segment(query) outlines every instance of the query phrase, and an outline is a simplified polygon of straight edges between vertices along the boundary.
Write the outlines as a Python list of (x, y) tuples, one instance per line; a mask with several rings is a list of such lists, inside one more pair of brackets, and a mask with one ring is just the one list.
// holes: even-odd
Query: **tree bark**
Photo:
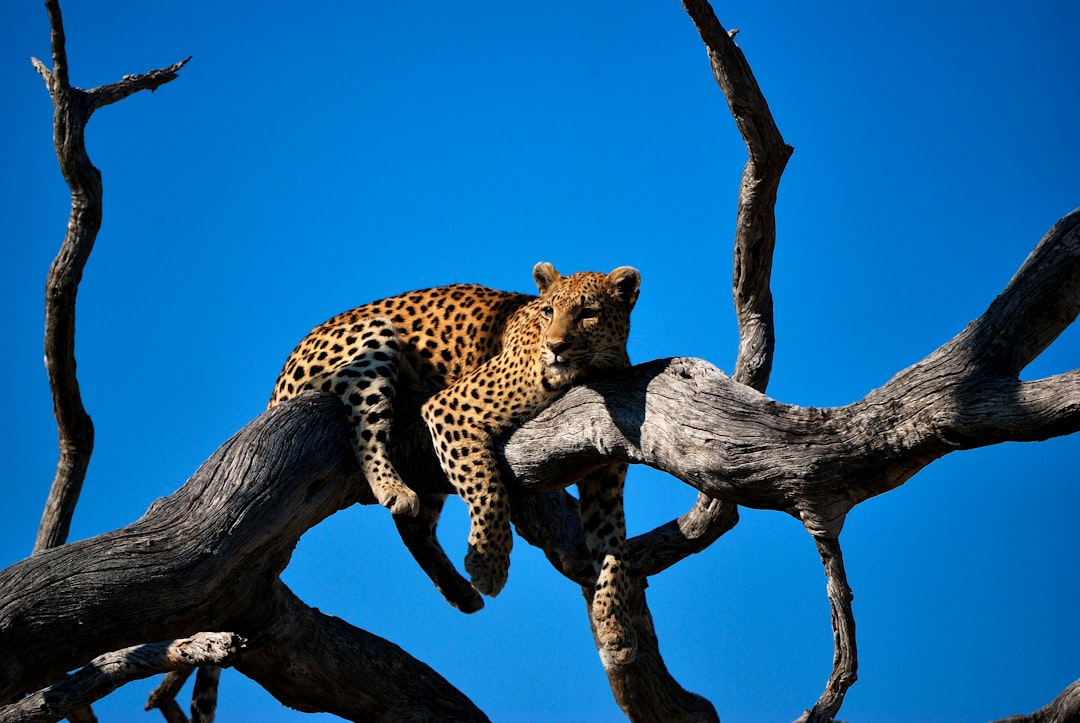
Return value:
[[(483, 715), (439, 676), (392, 645), (305, 607), (277, 579), (302, 532), (357, 499), (371, 501), (371, 493), (357, 476), (342, 406), (330, 395), (311, 393), (266, 412), (223, 446), (177, 493), (155, 502), (143, 518), (120, 530), (43, 552), (0, 572), (0, 694), (7, 701), (42, 687), (99, 654), (147, 641), (179, 638), (204, 630), (231, 630), (250, 641), (236, 666), (294, 706), (356, 718), (388, 712), (445, 718), (480, 719)], [(613, 458), (663, 469), (713, 498), (756, 508), (780, 510), (799, 518), (815, 538), (825, 537), (857, 503), (900, 485), (929, 462), (951, 451), (1004, 441), (1044, 439), (1080, 430), (1080, 370), (1026, 383), (1011, 376), (1075, 317), (1080, 300), (1080, 214), (1077, 210), (1055, 225), (989, 310), (955, 338), (863, 399), (845, 407), (818, 409), (782, 404), (732, 380), (707, 362), (691, 359), (658, 360), (576, 389), (507, 438), (503, 451), (516, 493), (555, 492), (591, 465)], [(447, 492), (414, 400), (403, 400), (395, 435), (395, 461), (406, 480), (421, 493)], [(567, 571), (584, 571), (589, 560), (571, 534), (525, 536)], [(530, 498), (518, 495), (514, 514), (520, 530), (535, 525)], [(655, 568), (662, 555), (635, 540), (636, 568)], [(639, 712), (656, 703), (639, 679)], [(1017, 356), (1008, 335), (1021, 335), (1028, 352)], [(664, 676), (658, 669), (645, 672), (649, 684)], [(1058, 295), (1035, 293), (1053, 281)], [(274, 678), (281, 670), (303, 671), (284, 680)], [(338, 658), (356, 662), (327, 669)], [(1016, 324), (1018, 317), (1045, 321)], [(349, 689), (348, 702), (335, 695)]]
[(59, 456), (56, 473), (50, 490), (34, 547), (36, 552), (65, 543), (92, 452), (94, 437), (92, 420), (83, 405), (76, 374), (75, 343), (75, 314), (78, 285), (102, 222), (103, 192), (100, 172), (91, 162), (86, 151), (84, 133), (91, 114), (97, 109), (141, 90), (153, 90), (177, 77), (177, 73), (190, 58), (167, 68), (125, 78), (118, 82), (86, 91), (70, 86), (63, 25), (58, 0), (47, 0), (46, 5), (50, 23), (53, 70), (35, 58), (31, 62), (45, 81), (54, 105), (54, 144), (62, 173), (71, 191), (71, 208), (66, 235), (48, 273), (45, 298), (45, 358), (58, 428)]
[[(1080, 210), (1054, 226), (992, 306), (955, 338), (857, 403), (827, 410), (786, 405), (765, 398), (774, 348), (770, 278), (775, 235), (774, 208), (780, 177), (792, 149), (784, 143), (747, 63), (705, 0), (684, 0), (748, 150), (736, 223), (733, 286), (741, 345), (732, 378), (699, 359), (668, 359), (645, 364), (577, 389), (503, 442), (516, 528), (591, 599), (592, 569), (567, 485), (591, 467), (615, 458), (668, 471), (702, 493), (688, 514), (630, 541), (631, 567), (638, 576), (634, 621), (639, 637), (638, 660), (606, 669), (615, 698), (631, 720), (717, 720), (711, 703), (682, 689), (663, 664), (645, 597), (645, 579), (710, 544), (738, 522), (737, 505), (784, 511), (800, 519), (814, 539), (826, 570), (835, 644), (833, 671), (821, 697), (802, 719), (832, 720), (857, 672), (853, 616), (838, 538), (847, 514), (858, 503), (902, 484), (920, 469), (948, 452), (1011, 440), (1043, 439), (1080, 430), (1080, 370), (1025, 383), (1018, 373), (1074, 320), (1080, 308)], [(248, 640), (234, 664), (289, 706), (359, 720), (484, 720), (483, 714), (460, 692), (397, 646), (306, 606), (278, 578), (302, 532), (350, 503), (375, 501), (357, 472), (342, 409), (333, 396), (309, 393), (265, 413), (219, 449), (177, 493), (156, 502), (139, 521), (108, 534), (50, 550), (64, 540), (92, 446), (93, 428), (79, 398), (74, 355), (74, 293), (101, 221), (101, 178), (85, 153), (82, 130), (94, 109), (172, 80), (185, 62), (88, 91), (70, 88), (58, 3), (48, 0), (54, 68), (33, 61), (54, 98), (56, 150), (73, 195), (68, 232), (47, 284), (46, 350), (62, 453), (34, 556), (0, 572), (0, 703), (0, 719), (67, 714), (123, 678), (97, 669), (132, 657), (131, 645), (143, 653), (175, 649), (176, 641), (212, 629)], [(420, 493), (453, 493), (438, 467), (415, 399), (401, 399), (397, 412), (393, 453), (401, 475)], [(1076, 715), (1076, 683), (1054, 702), (1023, 720), (1060, 721)], [(157, 657), (138, 670), (228, 663), (236, 651), (195, 660)], [(78, 695), (62, 695), (75, 680), (93, 682)], [(71, 679), (64, 673), (88, 665)]]
[(1042, 708), (1028, 715), (1016, 715), (1003, 718), (997, 723), (1062, 723), (1080, 720), (1080, 679), (1070, 685), (1051, 702)]
[(486, 720), (477, 708), (439, 675), (395, 645), (303, 605), (278, 579), (303, 531), (363, 496), (343, 409), (333, 396), (312, 394), (268, 411), (223, 445), (178, 492), (155, 502), (141, 519), (121, 529), (96, 537), (43, 551), (0, 572), (0, 700), (11, 703), (103, 653), (148, 641), (182, 638), (204, 630), (232, 630), (249, 641), (237, 667), (283, 701), (302, 710), (323, 710), (354, 720)]
[(190, 671), (192, 667), (203, 665), (228, 665), (241, 647), (242, 641), (237, 635), (204, 633), (189, 638), (154, 644), (140, 645), (95, 657), (86, 667), (54, 684), (0, 710), (0, 723), (50, 723), (66, 717), (71, 710), (82, 709), (119, 687), (131, 681), (174, 670)]

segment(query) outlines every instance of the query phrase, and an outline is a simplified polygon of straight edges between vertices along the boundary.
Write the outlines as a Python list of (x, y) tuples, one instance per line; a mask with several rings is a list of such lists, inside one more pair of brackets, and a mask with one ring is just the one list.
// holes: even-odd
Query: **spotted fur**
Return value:
[[(465, 566), (474, 588), (485, 595), (496, 596), (506, 583), (512, 542), (509, 505), (495, 457), (495, 439), (534, 416), (574, 385), (594, 372), (630, 366), (626, 350), (630, 314), (638, 295), (641, 278), (635, 269), (621, 266), (610, 273), (584, 272), (564, 277), (549, 263), (538, 263), (533, 271), (539, 297), (467, 285), (438, 287), (373, 302), (334, 317), (311, 332), (289, 356), (270, 400), (270, 407), (310, 388), (337, 394), (349, 409), (354, 446), (361, 468), (377, 499), (395, 514), (398, 527), (417, 560), (451, 603), (471, 612), (483, 604), (447, 590), (455, 575), (433, 535), (443, 498), (424, 502), (400, 479), (387, 452), (394, 396), (402, 385), (433, 393), (421, 410), (443, 470), (468, 507), (471, 522)], [(626, 591), (622, 494), (625, 465), (614, 465), (579, 482), (582, 520), (598, 577), (592, 613), (607, 650), (621, 663), (633, 658), (636, 643), (622, 602)]]

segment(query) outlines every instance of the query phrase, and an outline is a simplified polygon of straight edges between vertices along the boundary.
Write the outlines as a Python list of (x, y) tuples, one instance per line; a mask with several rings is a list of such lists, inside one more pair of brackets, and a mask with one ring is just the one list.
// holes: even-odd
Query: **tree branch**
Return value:
[[(740, 190), (734, 247), (733, 292), (741, 340), (734, 379), (762, 392), (766, 388), (771, 370), (774, 348), (774, 327), (770, 282), (775, 235), (774, 208), (779, 181), (792, 149), (784, 143), (744, 56), (721, 26), (707, 2), (683, 2), (706, 45), (713, 71), (734, 115), (749, 154)], [(739, 521), (736, 504), (713, 499), (702, 493), (687, 514), (629, 542), (628, 549), (638, 574), (654, 574), (711, 544)], [(716, 717), (715, 711), (706, 704), (707, 712), (668, 675), (656, 646), (642, 654), (639, 641), (639, 655), (644, 660), (655, 660), (657, 665), (605, 666), (617, 701), (631, 719), (670, 719), (688, 715), (693, 719)], [(574, 508), (559, 492), (532, 506), (547, 521), (543, 530), (526, 531), (556, 564), (580, 555), (581, 548), (568, 549), (566, 532), (578, 526)], [(656, 643), (651, 618), (645, 613), (637, 623), (648, 628), (637, 632), (647, 646)], [(563, 571), (574, 579), (587, 580), (588, 568), (576, 563)], [(643, 697), (629, 693), (644, 688), (659, 691), (646, 706)], [(639, 591), (642, 608), (647, 611), (643, 586)], [(670, 697), (658, 694), (663, 688), (674, 692)], [(588, 582), (584, 582), (587, 599), (591, 595)]]
[[(696, 360), (659, 361), (586, 388), (575, 389), (536, 420), (538, 436), (528, 424), (511, 437), (504, 451), (515, 472), (525, 478), (540, 476), (547, 481), (608, 456), (665, 470), (721, 502), (784, 511), (799, 518), (814, 537), (825, 565), (834, 632), (834, 668), (820, 700), (806, 715), (806, 720), (832, 720), (857, 674), (857, 656), (850, 592), (837, 539), (848, 512), (859, 502), (899, 486), (927, 464), (950, 451), (1008, 441), (1044, 439), (1080, 431), (1080, 371), (1028, 383), (1002, 376), (1001, 354), (1010, 348), (984, 332), (995, 327), (1023, 334), (1023, 348), (1043, 350), (1076, 316), (1080, 298), (1077, 212), (1073, 212), (1049, 231), (1006, 289), (986, 313), (954, 339), (859, 402), (832, 410), (781, 405), (738, 385), (716, 369)], [(590, 420), (587, 439), (557, 435), (553, 428), (576, 429), (575, 418)], [(632, 564), (639, 565), (652, 548), (638, 540)], [(563, 459), (567, 466), (547, 465), (528, 451), (535, 446), (544, 460)], [(567, 568), (568, 547), (557, 555)], [(1059, 289), (1057, 296), (1034, 291), (1048, 288)], [(1018, 373), (1023, 364), (1013, 364), (1010, 371)]]
[(996, 723), (1069, 723), (1080, 719), (1080, 679), (1071, 684), (1049, 704), (1029, 715), (1014, 715), (1000, 720)]
[(965, 394), (952, 419), (942, 425), (941, 434), (961, 448), (983, 446), (994, 441), (1040, 441), (1070, 433), (1080, 428), (1080, 369), (1040, 380), (1025, 382), (1009, 379), (1004, 379), (985, 383)]
[(189, 638), (135, 646), (96, 657), (76, 673), (66, 676), (56, 683), (34, 693), (13, 704), (0, 708), (0, 723), (43, 723), (61, 720), (74, 711), (87, 706), (128, 682), (169, 671), (186, 670), (202, 665), (229, 666), (242, 646), (242, 640), (233, 633), (201, 633)]
[(1003, 376), (1015, 377), (1070, 325), (1080, 311), (1080, 209), (1076, 209), (1057, 222), (1034, 249), (1006, 287), (984, 314), (957, 338), (956, 343), (970, 347), (984, 369), (997, 369)]
[(61, 170), (71, 192), (72, 205), (65, 239), (49, 270), (46, 286), (45, 323), (45, 357), (58, 429), (59, 457), (56, 471), (34, 545), (35, 552), (61, 544), (66, 540), (93, 448), (94, 434), (93, 424), (83, 405), (76, 374), (75, 345), (75, 307), (78, 286), (102, 222), (102, 193), (101, 174), (88, 157), (85, 146), (85, 127), (95, 109), (144, 89), (152, 90), (173, 79), (187, 59), (162, 70), (125, 78), (121, 81), (86, 92), (70, 86), (63, 23), (58, 0), (47, 0), (46, 7), (50, 23), (53, 68), (50, 72), (40, 60), (30, 59), (45, 81), (54, 105), (54, 143)]
[(733, 376), (738, 381), (760, 391), (766, 388), (771, 371), (774, 349), (773, 305), (770, 282), (776, 231), (774, 210), (781, 176), (794, 149), (785, 143), (747, 61), (729, 33), (722, 27), (709, 3), (704, 0), (684, 0), (683, 6), (693, 21), (706, 47), (714, 76), (722, 90), (747, 148), (749, 158), (744, 168), (740, 190), (734, 248), (733, 289), (740, 334), (740, 349)]
[[(317, 676), (323, 660), (316, 652), (362, 650), (356, 669), (328, 672), (336, 687), (369, 691), (372, 680), (384, 680), (378, 661), (388, 654), (368, 635), (305, 608), (277, 579), (302, 532), (352, 502), (374, 500), (358, 475), (343, 408), (333, 395), (308, 393), (264, 413), (219, 449), (179, 491), (154, 503), (143, 518), (120, 530), (39, 553), (0, 572), (0, 700), (10, 701), (42, 687), (101, 653), (150, 640), (177, 639), (201, 630), (234, 630), (251, 642), (236, 666), (274, 690), (272, 658), (283, 656)], [(575, 389), (504, 440), (507, 480), (517, 493), (557, 491), (590, 467), (614, 459), (646, 464), (670, 473), (709, 496), (730, 503), (791, 513), (827, 548), (848, 511), (862, 500), (897, 487), (933, 460), (956, 449), (1014, 439), (1043, 438), (1080, 430), (1075, 393), (1078, 371), (1018, 386), (1026, 393), (998, 405), (1038, 415), (1044, 425), (1033, 434), (1016, 420), (982, 436), (965, 418), (987, 425), (994, 414), (989, 402), (1004, 384), (997, 365), (960, 342), (966, 331), (865, 398), (842, 408), (818, 409), (781, 404), (731, 379), (706, 362), (690, 359), (658, 360)], [(396, 414), (393, 459), (406, 481), (420, 493), (447, 492), (415, 399), (403, 398)], [(414, 698), (420, 706), (451, 699), (463, 719), (482, 715), (427, 667), (399, 652), (397, 672), (381, 683), (390, 699)], [(533, 503), (515, 506), (515, 523), (565, 571), (584, 570), (576, 528), (533, 536)], [(650, 647), (647, 606), (641, 605), (639, 662), (610, 678), (613, 686), (662, 682), (666, 672)], [(336, 711), (329, 682), (277, 693), (295, 707)], [(1080, 257), (1060, 252), (1079, 240), (1060, 224), (1047, 235), (1036, 254), (1057, 257), (1056, 279), (1066, 265), (1080, 266)], [(683, 690), (661, 686), (686, 707), (676, 713), (709, 718), (708, 710)], [(638, 544), (632, 564), (643, 570), (664, 554)], [(645, 715), (656, 702), (637, 686), (636, 715)], [(843, 586), (837, 588), (833, 612), (846, 606)], [(416, 697), (413, 686), (420, 679), (432, 694)], [(564, 520), (571, 510), (558, 508), (551, 519)], [(155, 616), (140, 614), (152, 605)]]
[(847, 581), (839, 540), (831, 537), (816, 537), (815, 542), (824, 567), (827, 580), (827, 595), (830, 603), (831, 621), (834, 637), (834, 654), (833, 669), (822, 694), (816, 704), (799, 720), (811, 723), (832, 721), (842, 704), (847, 691), (857, 678), (857, 654), (855, 632), (855, 621), (851, 605), (853, 596)]
[(256, 645), (236, 662), (236, 668), (259, 684), (285, 705), (307, 712), (326, 711), (349, 720), (395, 721), (487, 721), (486, 716), (436, 672), (394, 644), (308, 606), (279, 581), (271, 591), (275, 623), (267, 627)]
[(191, 60), (192, 56), (188, 57), (165, 68), (152, 70), (144, 74), (127, 75), (120, 81), (97, 87), (86, 92), (93, 110), (114, 103), (143, 90), (155, 91), (160, 86), (177, 78), (179, 70)]
[(308, 393), (268, 411), (223, 445), (177, 493), (156, 501), (141, 519), (117, 531), (43, 551), (0, 572), (0, 701), (11, 702), (46, 685), (101, 653), (145, 641), (184, 637), (200, 630), (233, 630), (250, 642), (236, 666), (290, 705), (307, 710), (323, 710), (354, 719), (485, 720), (469, 700), (428, 667), (387, 642), (302, 604), (278, 579), (303, 531), (360, 498), (373, 500), (358, 471), (343, 407), (332, 395)]

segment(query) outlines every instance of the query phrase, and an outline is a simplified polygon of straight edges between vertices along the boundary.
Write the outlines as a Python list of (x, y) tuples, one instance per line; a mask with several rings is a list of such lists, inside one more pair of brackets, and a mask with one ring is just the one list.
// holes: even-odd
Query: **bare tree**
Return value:
[[(646, 600), (645, 581), (717, 539), (738, 522), (737, 506), (783, 511), (800, 520), (816, 544), (825, 570), (834, 642), (833, 669), (821, 695), (801, 720), (832, 721), (857, 673), (855, 624), (839, 539), (847, 513), (859, 503), (901, 485), (928, 464), (950, 452), (1005, 442), (1045, 439), (1080, 431), (1080, 369), (1031, 382), (1018, 376), (1080, 313), (1080, 209), (1054, 224), (994, 302), (960, 334), (862, 399), (843, 407), (822, 409), (791, 406), (764, 397), (773, 355), (771, 276), (776, 191), (791, 148), (785, 144), (741, 52), (704, 1), (684, 0), (748, 150), (735, 232), (733, 289), (740, 329), (739, 357), (731, 378), (701, 359), (656, 360), (572, 391), (543, 414), (512, 433), (501, 449), (514, 494), (513, 518), (519, 532), (591, 598), (592, 568), (572, 498), (563, 489), (585, 470), (612, 459), (653, 466), (695, 488), (700, 496), (687, 514), (629, 542), (637, 581), (634, 622), (640, 639), (637, 659), (630, 664), (606, 664), (614, 697), (631, 720), (718, 720), (713, 704), (681, 687), (665, 668)], [(300, 534), (353, 502), (374, 503), (349, 446), (345, 413), (333, 396), (309, 392), (260, 416), (224, 444), (177, 493), (157, 501), (137, 522), (95, 538), (62, 545), (92, 438), (74, 375), (74, 291), (101, 218), (100, 176), (85, 155), (82, 130), (93, 109), (172, 79), (183, 63), (86, 92), (69, 87), (59, 6), (49, 0), (54, 69), (35, 62), (54, 98), (57, 152), (74, 197), (69, 232), (49, 282), (47, 342), (62, 449), (57, 478), (35, 554), (0, 573), (0, 720), (55, 720), (72, 714), (129, 679), (201, 666), (233, 665), (287, 704), (306, 711), (328, 711), (353, 720), (485, 720), (483, 713), (441, 676), (391, 643), (305, 605), (279, 580)], [(420, 493), (452, 492), (441, 474), (418, 410), (422, 399), (403, 397), (396, 411), (394, 460), (404, 479)], [(1080, 717), (1079, 680), (1041, 711), (1007, 720), (1066, 721)], [(152, 703), (176, 721), (172, 677)], [(137, 613), (153, 605), (153, 620)]]

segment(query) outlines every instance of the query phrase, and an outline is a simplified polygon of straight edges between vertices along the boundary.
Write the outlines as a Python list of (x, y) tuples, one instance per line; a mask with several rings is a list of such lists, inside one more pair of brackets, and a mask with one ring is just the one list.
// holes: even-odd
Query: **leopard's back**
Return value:
[(373, 319), (384, 319), (389, 322), (400, 349), (405, 380), (420, 391), (439, 391), (501, 352), (506, 324), (516, 311), (535, 298), (527, 294), (500, 291), (474, 284), (457, 284), (411, 292), (368, 303), (337, 315), (312, 330), (290, 354), (275, 385), (269, 406), (273, 406), (307, 389), (334, 391), (331, 379), (335, 373), (374, 346), (363, 335)]

